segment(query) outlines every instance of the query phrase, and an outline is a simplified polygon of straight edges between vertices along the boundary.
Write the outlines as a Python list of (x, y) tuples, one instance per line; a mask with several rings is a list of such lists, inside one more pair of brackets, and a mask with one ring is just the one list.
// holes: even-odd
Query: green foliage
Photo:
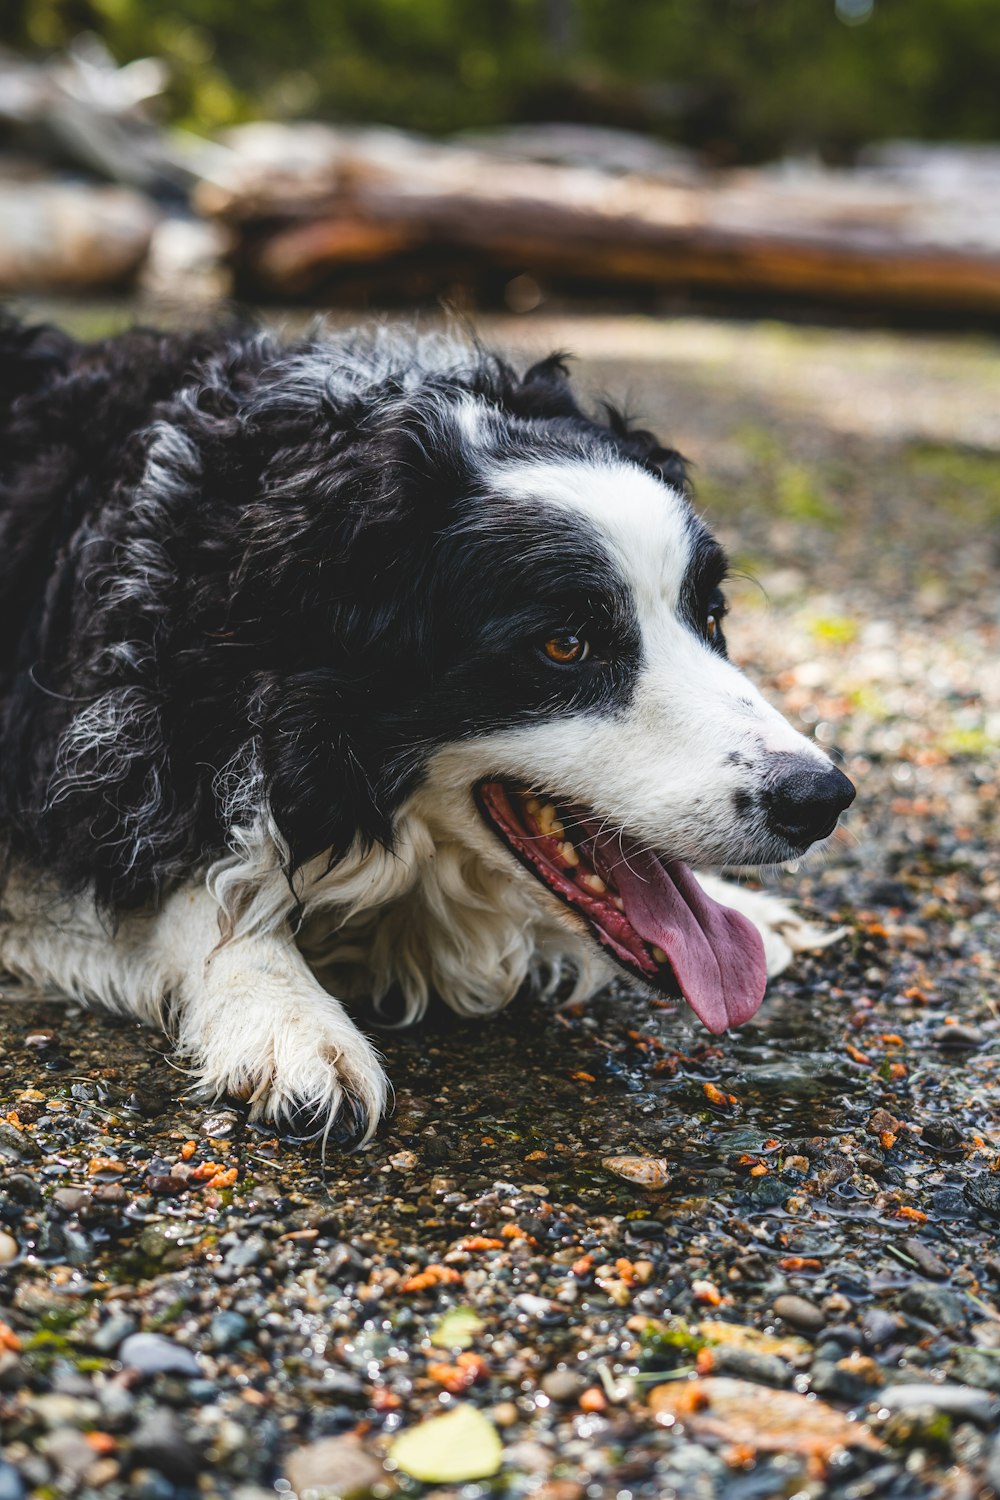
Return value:
[(258, 114), (383, 121), (433, 133), (520, 119), (571, 118), (645, 128), (707, 149), (723, 161), (813, 148), (836, 160), (866, 141), (888, 136), (994, 138), (1000, 125), (1000, 39), (995, 0), (875, 0), (869, 13), (860, 0), (633, 0), (457, 0), (114, 0), (0, 0), (0, 37), (15, 46), (46, 50), (61, 47), (85, 29), (100, 34), (120, 61), (155, 52), (169, 61), (175, 78), (172, 105), (180, 120), (203, 129)]

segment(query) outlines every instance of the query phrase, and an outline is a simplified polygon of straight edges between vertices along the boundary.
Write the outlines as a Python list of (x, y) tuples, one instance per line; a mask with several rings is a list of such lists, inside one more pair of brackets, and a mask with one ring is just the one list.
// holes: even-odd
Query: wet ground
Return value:
[(397, 1106), (369, 1150), (346, 1156), (249, 1128), (239, 1105), (195, 1102), (159, 1038), (127, 1022), (67, 1008), (4, 983), (0, 1022), (0, 1497), (90, 1495), (148, 1500), (308, 1493), (617, 1500), (645, 1497), (976, 1497), (1000, 1489), (1000, 1115), (1000, 964), (997, 752), (1000, 747), (1000, 358), (989, 343), (705, 322), (604, 321), (503, 325), (504, 338), (578, 349), (584, 384), (621, 398), (693, 457), (703, 502), (740, 569), (728, 631), (733, 652), (793, 718), (842, 755), (859, 801), (827, 851), (767, 880), (847, 936), (778, 979), (754, 1024), (720, 1042), (681, 1013), (620, 991), (577, 1013), (524, 999), (485, 1026), (438, 1015), (414, 1032), (382, 1036)]

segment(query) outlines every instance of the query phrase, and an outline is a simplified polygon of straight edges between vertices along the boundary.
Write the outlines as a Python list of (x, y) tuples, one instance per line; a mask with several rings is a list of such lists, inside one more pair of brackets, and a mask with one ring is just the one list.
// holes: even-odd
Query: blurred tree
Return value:
[(890, 136), (989, 139), (1000, 135), (1000, 36), (996, 0), (627, 0), (416, 0), (109, 0), (0, 0), (0, 39), (23, 49), (48, 50), (64, 46), (83, 30), (99, 33), (119, 61), (154, 52), (169, 61), (175, 79), (170, 104), (181, 122), (203, 130), (259, 114), (382, 121), (432, 133), (526, 119), (580, 119), (647, 129), (705, 149), (722, 160), (759, 158), (790, 150), (813, 150), (842, 159), (866, 141)]

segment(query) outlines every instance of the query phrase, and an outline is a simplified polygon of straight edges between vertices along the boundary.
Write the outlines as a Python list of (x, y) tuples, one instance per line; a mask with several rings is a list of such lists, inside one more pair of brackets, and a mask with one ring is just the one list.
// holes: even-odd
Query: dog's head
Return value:
[[(501, 363), (479, 357), (469, 367), (419, 373), (366, 406), (326, 458), (316, 437), (306, 466), (294, 444), (272, 463), (257, 515), (253, 599), (282, 590), (282, 608), (307, 612), (309, 664), (283, 674), (260, 711), (270, 810), (296, 864), (331, 848), (336, 856), (360, 837), (390, 847), (408, 807), (551, 914), (557, 912), (633, 976), (669, 993), (681, 992), (712, 1032), (746, 1020), (761, 1002), (765, 978), (761, 941), (749, 923), (707, 898), (688, 866), (787, 861), (832, 831), (854, 788), (818, 748), (792, 729), (726, 657), (723, 552), (691, 507), (679, 456), (611, 416), (603, 423), (583, 416), (555, 359), (518, 378)], [(307, 404), (303, 371), (273, 388), (264, 416)], [(288, 516), (298, 516), (300, 533), (290, 545)]]

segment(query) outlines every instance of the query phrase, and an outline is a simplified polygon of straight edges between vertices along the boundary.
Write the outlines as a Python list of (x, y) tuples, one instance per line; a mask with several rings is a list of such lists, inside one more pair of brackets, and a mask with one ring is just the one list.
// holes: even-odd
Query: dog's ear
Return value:
[(266, 802), (289, 851), (290, 870), (329, 850), (331, 859), (341, 858), (355, 842), (392, 844), (391, 820), (380, 811), (374, 785), (375, 776), (365, 765), (365, 751), (354, 734), (359, 718), (350, 688), (331, 671), (322, 669), (287, 676), (260, 700), (258, 720)]
[(631, 427), (627, 417), (623, 412), (609, 403), (604, 403), (604, 409), (608, 426), (615, 435), (622, 450), (635, 461), (655, 473), (668, 484), (685, 494), (690, 493), (690, 481), (687, 460), (676, 450), (662, 444), (656, 436), (647, 430)]

